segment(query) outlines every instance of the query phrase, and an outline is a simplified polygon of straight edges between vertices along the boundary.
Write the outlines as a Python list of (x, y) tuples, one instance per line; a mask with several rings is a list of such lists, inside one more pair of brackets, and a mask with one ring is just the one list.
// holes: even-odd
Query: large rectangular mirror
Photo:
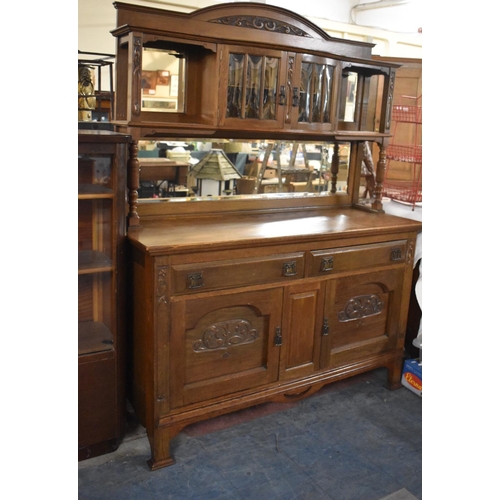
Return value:
[(174, 141), (139, 141), (140, 180), (139, 201), (146, 199), (187, 199), (221, 199), (229, 197), (256, 197), (263, 196), (290, 197), (334, 195), (345, 196), (349, 190), (349, 167), (351, 159), (351, 143), (269, 141), (213, 140), (198, 140)]

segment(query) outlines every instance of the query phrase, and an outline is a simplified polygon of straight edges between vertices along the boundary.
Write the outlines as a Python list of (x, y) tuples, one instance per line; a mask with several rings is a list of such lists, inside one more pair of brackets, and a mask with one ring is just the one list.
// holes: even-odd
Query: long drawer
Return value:
[(398, 240), (390, 242), (378, 244), (362, 245), (343, 248), (330, 249), (326, 249), (315, 251), (311, 251), (312, 258), (310, 260), (309, 276), (320, 276), (347, 271), (352, 271), (382, 265), (388, 265), (405, 261), (407, 250), (407, 240)]
[(172, 265), (173, 283), (174, 294), (181, 294), (208, 290), (250, 285), (303, 278), (305, 270), (305, 252), (294, 252), (296, 253), (280, 254), (263, 257), (236, 259), (177, 265)]

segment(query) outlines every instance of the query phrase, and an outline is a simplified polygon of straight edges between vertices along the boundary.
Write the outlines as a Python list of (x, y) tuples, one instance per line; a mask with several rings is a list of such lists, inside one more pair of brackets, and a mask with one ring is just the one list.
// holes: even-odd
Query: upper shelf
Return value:
[(331, 37), (307, 19), (289, 10), (261, 3), (241, 2), (214, 5), (189, 14), (117, 2), (117, 28), (111, 32), (117, 39), (116, 69), (117, 73), (115, 125), (118, 131), (129, 133), (137, 140), (143, 138), (158, 139), (168, 137), (200, 138), (305, 139), (371, 140), (382, 141), (389, 135), (396, 64), (372, 59), (373, 44)]

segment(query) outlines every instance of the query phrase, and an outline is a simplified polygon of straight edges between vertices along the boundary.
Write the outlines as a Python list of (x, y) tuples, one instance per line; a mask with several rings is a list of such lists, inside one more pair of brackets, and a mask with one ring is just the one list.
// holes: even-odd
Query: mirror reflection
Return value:
[[(171, 142), (139, 141), (140, 181), (139, 198), (179, 198), (198, 199), (236, 197), (245, 197), (264, 194), (268, 195), (303, 196), (307, 193), (315, 195), (334, 193), (340, 195), (348, 193), (348, 169), (351, 151), (349, 143), (323, 143), (276, 141), (250, 141), (220, 140), (216, 141), (183, 140)], [(337, 150), (337, 160), (333, 159)]]
[(145, 47), (143, 51), (141, 79), (141, 110), (151, 112), (184, 112), (184, 86), (185, 60), (183, 54), (170, 50), (153, 49)]
[(343, 111), (343, 116), (341, 116), (341, 119), (346, 122), (353, 122), (354, 120), (358, 77), (357, 73), (353, 72), (348, 72), (346, 76), (344, 76), (343, 81), (343, 86), (345, 90), (345, 107)]

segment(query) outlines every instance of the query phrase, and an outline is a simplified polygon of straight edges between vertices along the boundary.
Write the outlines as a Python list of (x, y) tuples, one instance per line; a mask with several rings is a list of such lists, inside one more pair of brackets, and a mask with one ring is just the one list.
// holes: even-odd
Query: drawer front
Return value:
[(244, 286), (303, 278), (305, 269), (305, 255), (303, 251), (294, 253), (274, 255), (267, 257), (252, 258), (229, 260), (172, 266), (174, 294), (180, 294), (240, 286)]
[(380, 244), (362, 245), (351, 247), (313, 251), (311, 252), (312, 256), (309, 276), (319, 276), (341, 272), (367, 268), (382, 265), (388, 265), (398, 263), (404, 263), (406, 259), (407, 245), (407, 240), (400, 240)]

